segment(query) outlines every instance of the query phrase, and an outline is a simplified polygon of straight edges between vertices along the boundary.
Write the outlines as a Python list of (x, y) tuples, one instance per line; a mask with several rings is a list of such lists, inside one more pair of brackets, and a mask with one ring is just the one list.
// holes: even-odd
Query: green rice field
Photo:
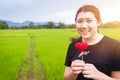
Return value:
[[(68, 46), (70, 42), (70, 37), (75, 37), (79, 36), (76, 31), (75, 29), (26, 29), (22, 30), (0, 30), (0, 80), (63, 80), (64, 68), (65, 68), (64, 63)], [(120, 29), (118, 28), (112, 29), (106, 28), (108, 29), (100, 29), (100, 33), (101, 33), (108, 36), (118, 40), (120, 40)]]

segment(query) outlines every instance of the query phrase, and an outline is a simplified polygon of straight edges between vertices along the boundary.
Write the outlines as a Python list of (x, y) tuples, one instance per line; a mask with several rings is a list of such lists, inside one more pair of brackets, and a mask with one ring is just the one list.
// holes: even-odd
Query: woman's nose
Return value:
[(87, 22), (83, 22), (82, 24), (81, 22), (81, 28), (87, 28), (88, 26)]

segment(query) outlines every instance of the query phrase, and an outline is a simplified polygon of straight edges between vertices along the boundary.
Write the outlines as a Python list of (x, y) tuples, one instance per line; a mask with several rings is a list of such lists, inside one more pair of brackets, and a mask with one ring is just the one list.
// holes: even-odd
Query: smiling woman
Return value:
[[(72, 39), (74, 40), (70, 43), (66, 57), (65, 66), (66, 66), (64, 74), (64, 80), (115, 80), (120, 79), (120, 42), (109, 37), (103, 35), (98, 32), (98, 27), (100, 26), (101, 22), (100, 12), (99, 11), (97, 7), (93, 5), (83, 5), (83, 6), (79, 8), (76, 14), (75, 21), (77, 31), (80, 36), (78, 39)], [(83, 54), (83, 50), (79, 50), (75, 48), (76, 43), (78, 43), (78, 42), (82, 43), (84, 42), (88, 43), (88, 46), (86, 50), (85, 48), (85, 52), (90, 52), (86, 55)], [(80, 57), (78, 56), (82, 54), (83, 56)], [(82, 47), (84, 46), (82, 45), (81, 45)], [(83, 58), (84, 55), (84, 60)]]

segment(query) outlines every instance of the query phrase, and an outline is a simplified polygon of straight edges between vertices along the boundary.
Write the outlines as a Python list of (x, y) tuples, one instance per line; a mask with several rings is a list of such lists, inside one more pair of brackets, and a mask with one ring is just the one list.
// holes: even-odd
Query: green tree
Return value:
[(33, 22), (30, 22), (29, 27), (30, 28), (32, 29), (36, 27), (35, 26)]
[(108, 22), (102, 25), (102, 28), (120, 28), (120, 21), (116, 21), (112, 22)]
[(47, 28), (54, 28), (55, 26), (53, 22), (51, 21), (49, 21), (46, 25)]
[(61, 22), (58, 23), (58, 28), (65, 28), (65, 24)]
[(0, 22), (0, 29), (8, 29), (8, 24), (5, 22)]

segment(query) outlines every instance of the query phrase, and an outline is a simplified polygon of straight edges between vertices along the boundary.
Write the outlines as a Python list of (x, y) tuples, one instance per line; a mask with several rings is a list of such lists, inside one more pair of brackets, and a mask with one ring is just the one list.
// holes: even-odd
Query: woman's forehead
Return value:
[(78, 13), (77, 18), (78, 19), (88, 18), (89, 19), (95, 18), (94, 14), (92, 12), (88, 11), (84, 12), (82, 12)]

